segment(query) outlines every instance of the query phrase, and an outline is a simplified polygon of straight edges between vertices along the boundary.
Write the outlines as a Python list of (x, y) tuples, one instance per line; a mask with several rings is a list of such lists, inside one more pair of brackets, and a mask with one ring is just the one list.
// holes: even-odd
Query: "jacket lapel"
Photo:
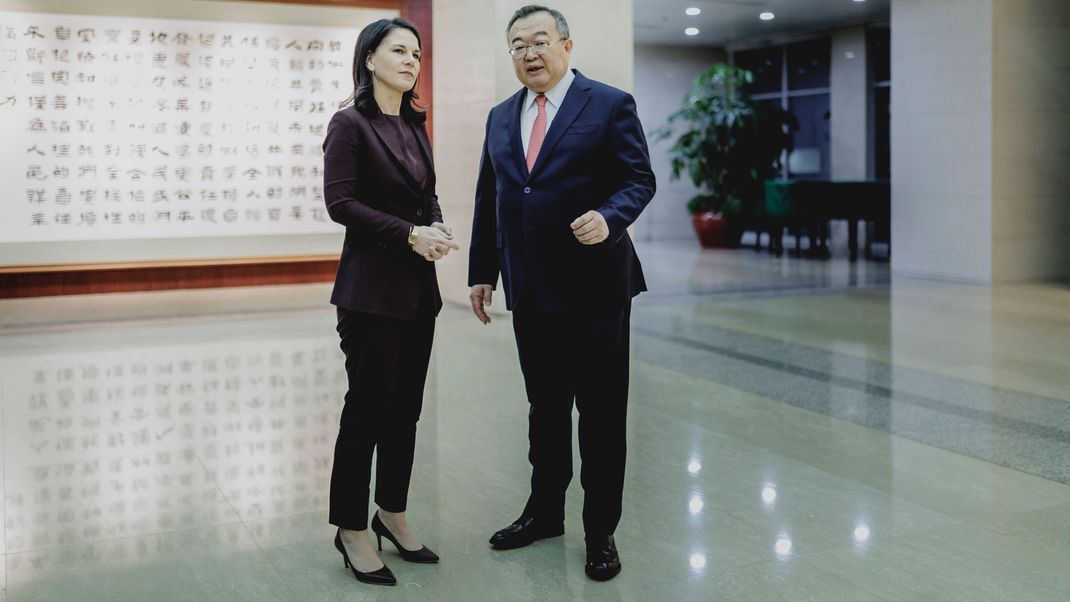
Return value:
[(432, 151), (430, 147), (429, 140), (424, 126), (417, 127), (414, 123), (408, 125), (413, 128), (426, 164), (429, 170), (429, 175), (427, 179), (427, 188), (433, 188), (436, 178)]
[[(374, 116), (369, 120), (375, 133), (381, 144), (385, 149), (402, 175), (413, 191), (422, 194), (422, 189), (413, 176), (400, 160), (399, 155), (400, 149), (395, 149), (392, 145), (393, 142), (389, 136), (384, 136), (383, 131), (389, 126), (385, 123), (385, 119), (380, 112), (376, 112)], [(417, 136), (418, 140), (422, 137)], [(421, 139), (421, 147), (423, 146)]]
[(527, 96), (527, 89), (523, 88), (514, 95), (511, 110), (513, 122), (510, 126), (509, 131), (509, 141), (511, 153), (517, 162), (518, 173), (522, 174), (522, 178), (526, 179), (528, 176), (528, 171), (522, 143), (521, 126), (521, 117), (525, 100)]
[(576, 70), (575, 78), (568, 90), (560, 108), (555, 115), (541, 147), (531, 172), (526, 176), (529, 180), (539, 171), (556, 145), (590, 100), (590, 85), (589, 80)]

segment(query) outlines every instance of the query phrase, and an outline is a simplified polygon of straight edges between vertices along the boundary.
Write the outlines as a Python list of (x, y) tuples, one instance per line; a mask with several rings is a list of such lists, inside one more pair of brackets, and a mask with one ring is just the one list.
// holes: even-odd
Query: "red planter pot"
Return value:
[(739, 236), (721, 214), (709, 211), (692, 215), (692, 223), (700, 244), (704, 248), (729, 248), (737, 246), (739, 241)]

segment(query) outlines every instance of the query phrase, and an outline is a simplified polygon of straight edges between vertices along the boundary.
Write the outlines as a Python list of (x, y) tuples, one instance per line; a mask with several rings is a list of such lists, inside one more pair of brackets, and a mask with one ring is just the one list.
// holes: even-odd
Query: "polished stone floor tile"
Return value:
[(341, 556), (332, 545), (334, 529), (327, 524), (325, 512), (250, 522), (248, 528), (296, 597), (319, 600), (370, 599), (394, 600), (399, 599), (470, 600), (491, 597), (496, 600), (571, 600), (600, 599), (604, 589), (629, 589), (626, 583), (592, 584), (583, 573), (583, 537), (569, 533), (565, 537), (541, 541), (524, 549), (505, 552), (491, 550), (486, 541), (490, 533), (488, 522), (480, 512), (464, 512), (451, 501), (444, 501), (434, 506), (410, 509), (414, 527), (419, 527), (425, 543), (442, 557), (438, 565), (423, 565), (404, 562), (385, 539), (381, 557), (399, 579), (397, 588), (374, 587), (359, 583), (344, 567)]
[(1070, 597), (1070, 554), (1032, 546), (1030, 541), (1013, 535), (1002, 535), (977, 526), (960, 526), (916, 533), (890, 539), (872, 547), (848, 547), (801, 556), (803, 561), (888, 600), (1064, 600)]
[(779, 560), (763, 562), (720, 571), (706, 571), (707, 561), (702, 555), (692, 555), (690, 562), (695, 567), (693, 575), (687, 579), (660, 581), (644, 585), (637, 593), (635, 600), (732, 600), (795, 601), (800, 600), (878, 602), (879, 597), (817, 568), (795, 561)]
[(177, 455), (189, 448), (176, 433), (172, 417), (179, 405), (179, 379), (174, 373), (173, 352), (161, 349), (153, 359), (140, 352), (135, 357), (129, 348), (112, 351), (96, 348), (67, 353), (55, 352), (4, 353), (2, 372), (5, 400), (3, 429), (4, 465), (7, 469), (93, 460), (105, 463), (112, 459), (133, 455), (166, 452)]
[(165, 532), (236, 522), (239, 516), (200, 463), (189, 454), (175, 454), (162, 450), (155, 454), (21, 468), (5, 470), (5, 532), (6, 552), (11, 553)]
[(252, 600), (279, 601), (294, 599), (286, 584), (260, 551), (246, 527), (240, 524), (234, 524), (8, 554), (5, 558), (8, 578), (8, 599), (14, 602), (25, 600), (80, 600), (91, 601), (183, 599), (212, 601)]
[[(850, 292), (719, 300), (688, 305), (670, 304), (651, 309), (659, 314), (682, 315), (695, 324), (716, 327), (847, 355), (1031, 394), (1069, 401), (1070, 379), (1066, 374), (1070, 364), (1070, 323), (1033, 314), (1035, 298), (1041, 295), (1032, 287), (1010, 288), (995, 295), (987, 288), (966, 285), (899, 283), (890, 287), (861, 289)], [(1070, 291), (1059, 300), (1064, 304), (1070, 301)], [(1002, 311), (994, 307), (1001, 304), (1015, 309)]]
[(854, 288), (890, 282), (889, 264), (880, 262), (851, 262), (839, 258), (826, 261), (808, 261), (787, 257), (780, 258), (740, 251), (699, 251), (692, 243), (650, 243), (636, 240), (636, 246), (642, 260), (649, 289), (648, 297), (668, 298), (701, 294), (753, 294), (771, 291), (790, 292), (803, 292), (816, 289)]
[(222, 398), (197, 400), (175, 418), (176, 429), (244, 520), (255, 520), (270, 516), (312, 512), (325, 507), (340, 407), (339, 400), (344, 391), (345, 376), (337, 346), (328, 338), (289, 338), (228, 346), (228, 358), (244, 374)]
[(1070, 482), (1070, 403), (929, 373), (788, 342), (699, 325), (680, 316), (659, 315), (657, 305), (648, 312), (635, 313), (636, 357), (670, 369), (844, 420), (885, 431), (1062, 482)]
[[(655, 460), (635, 461), (627, 483), (625, 514), (632, 519), (621, 526), (620, 533), (657, 546), (659, 553), (676, 553), (683, 549), (705, 554), (710, 569), (773, 559), (791, 553), (840, 547), (858, 539), (883, 538), (898, 534), (959, 524), (955, 518), (787, 458), (768, 450), (726, 459), (697, 453), (689, 464)], [(694, 437), (693, 450), (707, 451), (704, 437)]]
[[(4, 533), (7, 524), (6, 509), (6, 471), (2, 470), (2, 466), (0, 466), (0, 556), (7, 553), (6, 537)], [(0, 453), (2, 453), (2, 441), (0, 441)]]
[[(672, 414), (689, 425), (701, 425), (701, 430), (712, 431), (737, 444), (720, 444), (711, 449), (713, 439), (694, 444), (692, 453), (702, 466), (709, 462), (698, 455), (703, 452), (708, 458), (724, 458), (726, 448), (757, 450), (761, 445), (776, 455), (943, 515), (981, 523), (1003, 513), (1026, 511), (1066, 503), (1070, 487), (955, 453), (934, 453), (933, 447), (673, 371), (647, 365), (635, 375), (632, 398), (644, 399), (644, 406)], [(675, 441), (678, 446), (697, 436), (655, 438), (659, 441)], [(728, 471), (749, 460), (732, 458), (726, 462)], [(757, 481), (745, 487), (750, 492), (761, 487)], [(680, 462), (686, 452), (676, 451)], [(699, 431), (700, 427), (691, 426), (691, 432)]]
[(1070, 558), (1070, 503), (1038, 510), (1008, 514), (981, 525), (1002, 535), (1010, 535), (1025, 543), (1037, 552), (1050, 552), (1054, 557)]
[[(1043, 600), (1070, 596), (1070, 486), (1059, 480), (1070, 473), (1070, 404), (1064, 388), (1070, 308), (1064, 287), (1035, 285), (988, 288), (891, 278), (886, 264), (804, 261), (743, 252), (703, 252), (670, 245), (640, 248), (652, 288), (634, 306), (624, 515), (616, 534), (625, 572), (608, 584), (585, 577), (579, 451), (566, 501), (566, 535), (507, 553), (488, 549), (488, 536), (516, 519), (528, 494), (526, 402), (508, 314), (484, 328), (462, 307), (447, 306), (438, 320), (408, 504), (409, 521), (444, 561), (435, 567), (404, 563), (387, 541), (382, 557), (400, 578), (396, 589), (361, 585), (342, 566), (327, 519), (331, 465), (345, 378), (325, 285), (87, 297), (5, 305), (18, 319), (0, 321), (0, 429), (3, 457), (0, 554), (8, 599), (439, 600)], [(53, 323), (75, 311), (93, 323)], [(234, 313), (248, 296), (254, 313)]]

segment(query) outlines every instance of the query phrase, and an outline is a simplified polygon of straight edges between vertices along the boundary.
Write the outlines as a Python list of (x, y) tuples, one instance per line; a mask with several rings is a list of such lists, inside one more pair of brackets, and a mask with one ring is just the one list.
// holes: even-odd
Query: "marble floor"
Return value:
[(400, 578), (396, 589), (356, 583), (332, 546), (326, 506), (332, 451), (344, 380), (326, 285), (90, 296), (0, 301), (0, 431), (2, 438), (0, 573), (4, 600), (977, 600), (1070, 600), (1070, 287), (1061, 285), (980, 286), (890, 277), (887, 264), (776, 258), (747, 251), (700, 251), (688, 245), (644, 245), (640, 249), (652, 289), (633, 308), (633, 368), (624, 517), (616, 535), (625, 570), (608, 584), (585, 578), (579, 482), (569, 491), (566, 535), (511, 552), (491, 551), (485, 539), (517, 516), (527, 494), (526, 408), (508, 314), (484, 328), (460, 306), (447, 306), (439, 320), (411, 490), (410, 518), (427, 544), (444, 558), (439, 566), (409, 565), (390, 548), (381, 556)]

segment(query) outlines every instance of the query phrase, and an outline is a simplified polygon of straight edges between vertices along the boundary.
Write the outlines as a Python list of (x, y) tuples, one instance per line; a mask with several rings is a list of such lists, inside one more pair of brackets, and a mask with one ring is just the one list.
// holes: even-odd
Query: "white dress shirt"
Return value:
[[(550, 126), (575, 77), (571, 69), (567, 69), (566, 73), (554, 87), (545, 93), (547, 100), (545, 105), (546, 113), (546, 132), (550, 132)], [(520, 126), (523, 149), (526, 157), (532, 129), (538, 113), (538, 108), (535, 102), (538, 93), (528, 89), (524, 106), (522, 110)]]

